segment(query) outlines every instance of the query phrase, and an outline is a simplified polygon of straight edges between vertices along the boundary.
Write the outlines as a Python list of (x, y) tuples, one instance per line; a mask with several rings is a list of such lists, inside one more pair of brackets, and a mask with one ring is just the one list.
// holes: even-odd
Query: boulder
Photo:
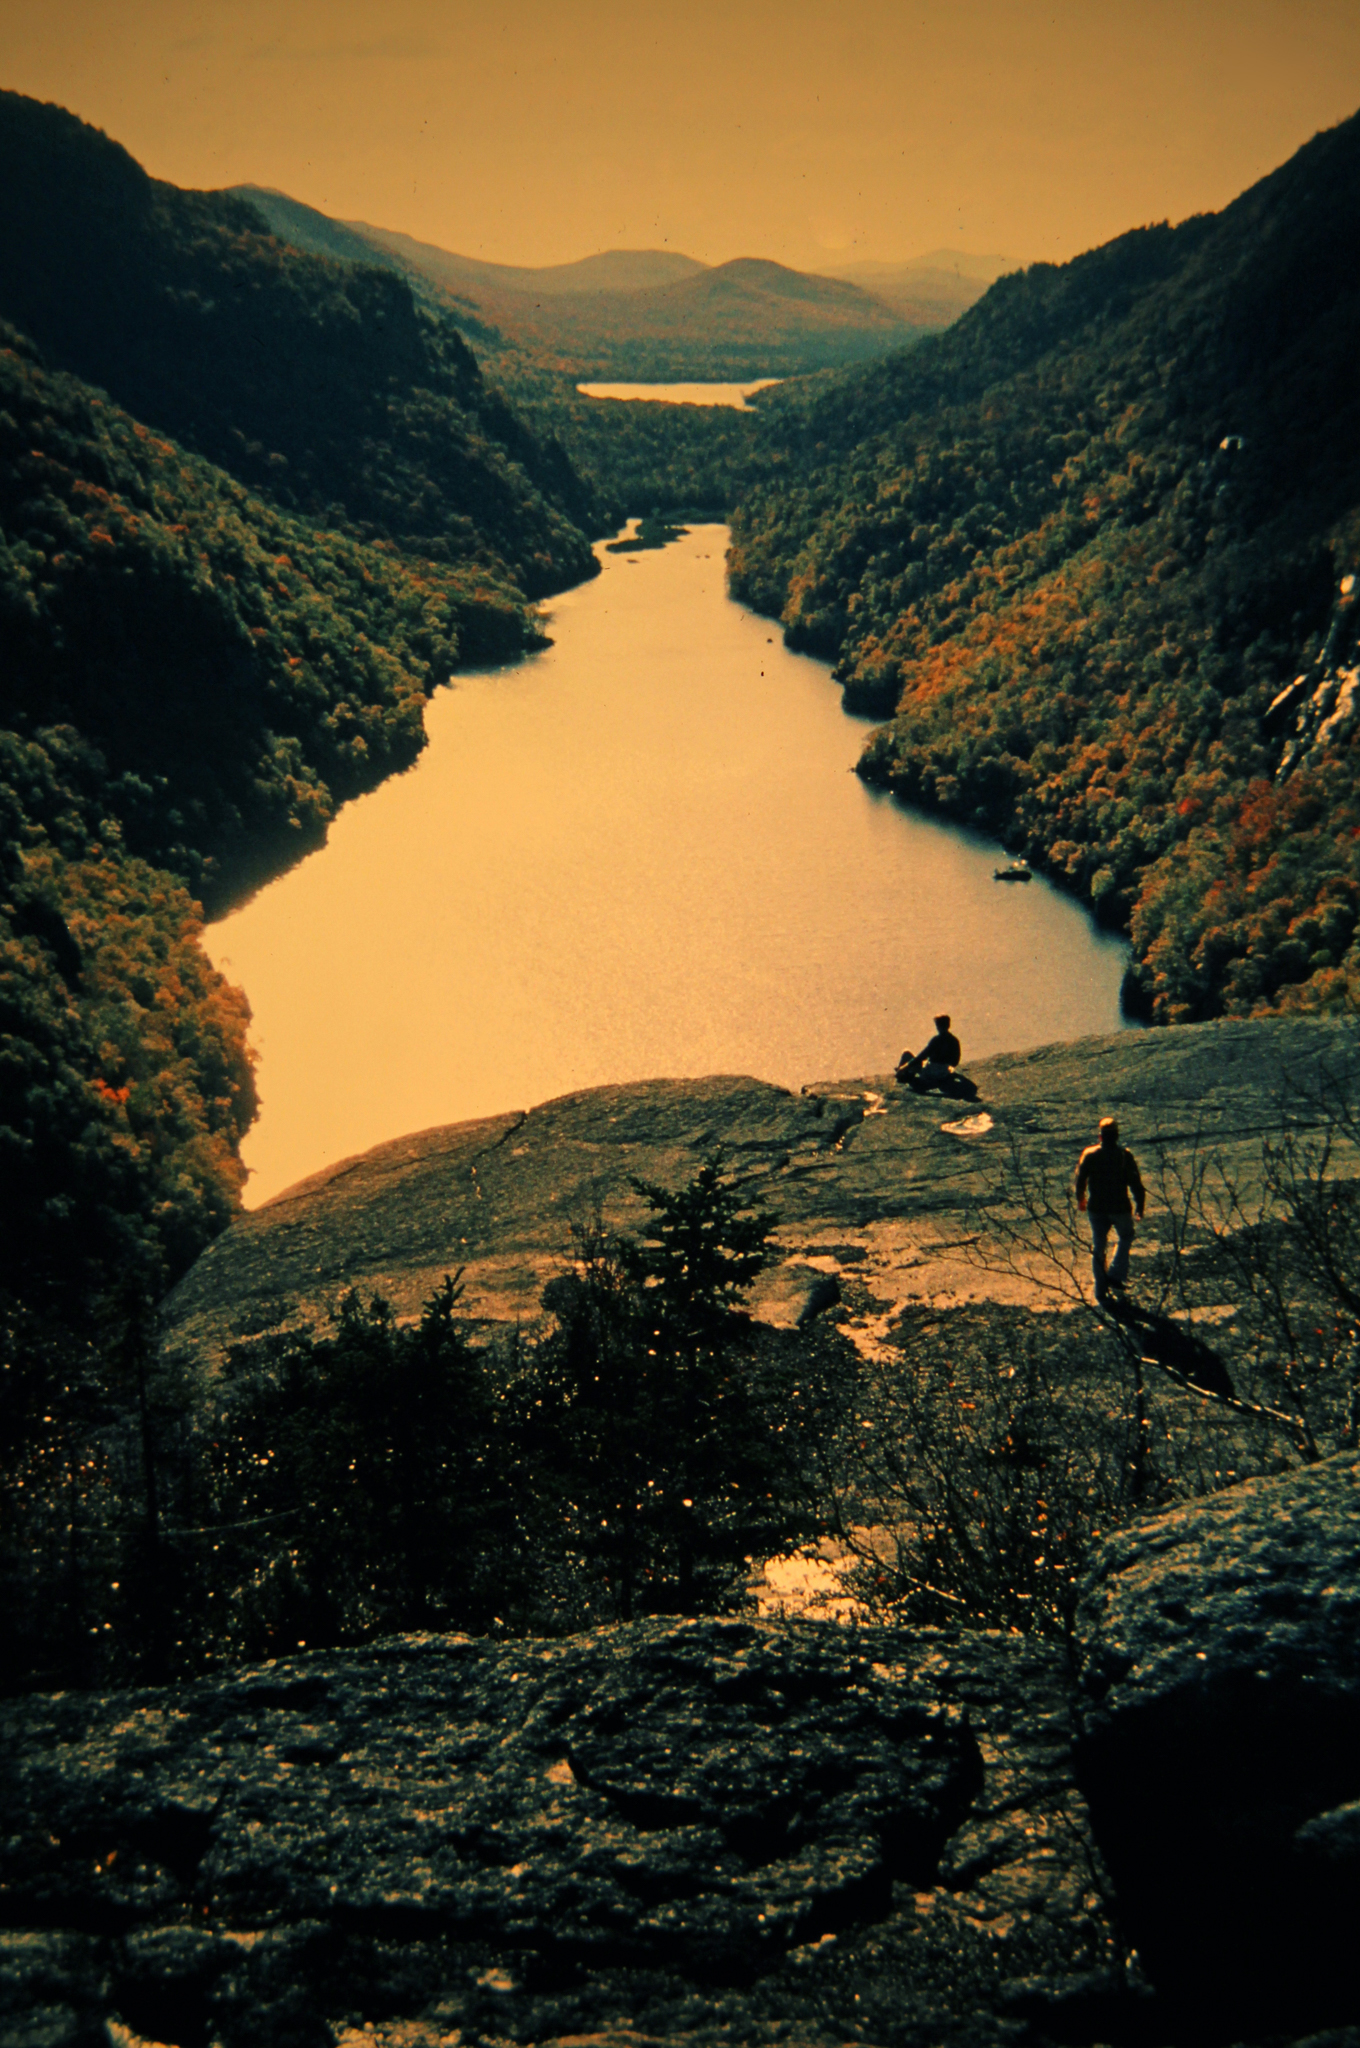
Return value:
[(1253, 1480), (1124, 1532), (1106, 1543), (1085, 1585), (1080, 1610), (1076, 1769), (1128, 1931), (1156, 1987), (1186, 2013), (1187, 2039), (1357, 2019), (1356, 1929), (1360, 1924), (1360, 1459), (1348, 1452), (1283, 1476)]

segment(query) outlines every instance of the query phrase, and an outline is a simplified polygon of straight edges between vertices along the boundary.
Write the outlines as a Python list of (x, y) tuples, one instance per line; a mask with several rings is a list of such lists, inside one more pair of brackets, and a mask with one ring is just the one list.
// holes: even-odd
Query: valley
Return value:
[[(1185, 125), (1209, 153), (1250, 105), (1254, 166), (1179, 218), (1057, 227), (1061, 181), (1098, 191), (1151, 106), (1131, 94), (1077, 170), (1061, 121), (1032, 129), (1033, 49), (1006, 62), (993, 20), (982, 85), (1005, 87), (962, 159), (895, 43), (809, 34), (796, 107), (776, 93), (793, 17), (747, 77), (662, 78), (650, 40), (610, 100), (607, 66), (567, 82), (591, 27), (516, 39), (499, 16), (350, 33), (272, 21), (232, 70), (205, 36), (182, 37), (136, 130), (138, 154), (52, 99), (0, 92), (0, 2033), (47, 2048), (1354, 2048), (1360, 1443), (1360, 114), (1300, 133), (1256, 118), (1286, 88), (1232, 102), (1244, 18)], [(1141, 1165), (1145, 1212), (1126, 1289), (1073, 1203), (1077, 1148), (1115, 1116)], [(221, 187), (172, 180), (222, 81), (246, 94), (246, 153), (206, 157)], [(898, 1085), (894, 1060), (943, 1002), (965, 1042), (949, 1095)], [(736, 239), (747, 120), (784, 105), (767, 158), (773, 241)], [(719, 171), (722, 209), (675, 229), (649, 182), (682, 130), (687, 185)], [(537, 246), (638, 245), (535, 266), (522, 211), (562, 190), (574, 213)], [(376, 82), (401, 76), (400, 188), (382, 184)], [(433, 121), (407, 116), (427, 71), (455, 80)], [(823, 125), (843, 56), (856, 92), (848, 129)], [(314, 99), (345, 131), (313, 179)]]

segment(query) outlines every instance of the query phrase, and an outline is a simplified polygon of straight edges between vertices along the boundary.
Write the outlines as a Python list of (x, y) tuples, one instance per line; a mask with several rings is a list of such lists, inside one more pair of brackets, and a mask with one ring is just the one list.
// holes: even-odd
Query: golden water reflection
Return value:
[(598, 580), (553, 601), (548, 650), (508, 669), (460, 677), (427, 707), (430, 746), (414, 768), (341, 812), (326, 847), (208, 932), (209, 951), (251, 999), (263, 1111), (244, 1147), (252, 1206), (313, 1171), (404, 1132), (521, 1107), (592, 1085), (658, 1076), (747, 1073), (786, 1084), (889, 1070), (904, 1044), (925, 1042), (934, 1010), (951, 1010), (968, 1058), (1116, 1028), (1124, 950), (1040, 880), (1022, 892), (992, 884), (995, 846), (913, 814), (865, 787), (851, 771), (867, 726), (846, 716), (825, 664), (786, 651), (775, 626), (729, 601), (724, 590), (725, 528), (711, 525), (659, 551), (605, 556)]

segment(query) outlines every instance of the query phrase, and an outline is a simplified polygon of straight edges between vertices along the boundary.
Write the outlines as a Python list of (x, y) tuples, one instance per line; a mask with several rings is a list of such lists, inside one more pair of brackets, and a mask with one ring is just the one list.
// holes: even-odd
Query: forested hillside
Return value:
[(210, 969), (197, 944), (201, 902), (218, 909), (319, 842), (338, 804), (412, 761), (423, 744), (423, 698), (464, 657), (503, 657), (532, 642), (536, 630), (517, 591), (474, 568), (417, 563), (282, 513), (70, 377), (42, 369), (30, 344), (6, 330), (0, 355), (0, 655), (4, 900), (0, 908), (0, 1146), (4, 1153), (0, 1280), (30, 1297), (42, 1273), (69, 1305), (79, 1296), (78, 1272), (129, 1271), (129, 1243), (175, 1271), (229, 1213), (242, 1177), (233, 1150), (253, 1111), (243, 1000)]
[(243, 1176), (236, 1147), (255, 1110), (245, 999), (212, 970), (200, 946), (202, 922), (320, 843), (338, 805), (416, 759), (426, 695), (461, 663), (507, 658), (542, 641), (528, 598), (594, 572), (592, 550), (575, 517), (596, 518), (596, 499), (557, 445), (541, 440), (490, 386), (449, 324), (419, 308), (398, 278), (289, 251), (240, 203), (156, 184), (115, 144), (59, 109), (0, 94), (0, 156), (7, 198), (0, 224), (0, 1328), (5, 1376), (0, 1455), (26, 1456), (30, 1423), (97, 1417), (146, 1305), (184, 1268), (236, 1208)]
[(321, 839), (337, 804), (412, 761), (422, 744), (421, 694), (444, 680), (459, 661), (504, 659), (536, 640), (538, 628), (515, 587), (478, 566), (423, 563), (290, 515), (140, 423), (80, 380), (42, 367), (33, 346), (10, 329), (0, 335), (0, 634), (5, 722), (23, 728), (72, 726), (107, 764), (107, 794), (135, 851), (180, 873), (213, 913)]
[(748, 492), (735, 517), (731, 574), (736, 593), (784, 620), (790, 641), (833, 658), (851, 704), (894, 716), (870, 741), (860, 772), (925, 805), (985, 827), (1065, 881), (1134, 941), (1130, 999), (1162, 1021), (1339, 1000), (1360, 978), (1354, 939), (1360, 908), (1360, 803), (1356, 791), (1353, 585), (1360, 547), (1360, 117), (1324, 134), (1220, 215), (1133, 233), (1062, 268), (1041, 265), (1002, 280), (951, 330), (856, 376), (771, 395), (761, 412), (788, 469)]
[(538, 441), (483, 376), (450, 321), (417, 304), (408, 285), (388, 270), (329, 261), (277, 242), (252, 207), (226, 194), (186, 192), (151, 179), (122, 148), (62, 109), (0, 93), (0, 315), (31, 336), (61, 366), (102, 387), (134, 416), (164, 431), (287, 508), (440, 559), (504, 564), (530, 596), (544, 595), (594, 572), (583, 531), (598, 519), (594, 500), (558, 447)]

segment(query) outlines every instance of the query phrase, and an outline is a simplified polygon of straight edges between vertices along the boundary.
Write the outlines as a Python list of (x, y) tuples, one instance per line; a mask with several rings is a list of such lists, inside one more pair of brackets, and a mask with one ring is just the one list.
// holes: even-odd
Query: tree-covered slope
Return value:
[(335, 262), (278, 242), (251, 206), (224, 193), (190, 193), (149, 178), (122, 148), (61, 109), (8, 93), (0, 95), (0, 315), (33, 337), (56, 364), (105, 389), (134, 416), (164, 431), (286, 507), (441, 559), (504, 563), (529, 595), (542, 595), (594, 572), (583, 530), (597, 517), (594, 502), (558, 446), (538, 440), (483, 376), (450, 321), (416, 302), (407, 283), (387, 270)]
[(594, 572), (579, 518), (594, 517), (594, 498), (555, 443), (538, 439), (481, 374), (456, 332), (391, 275), (293, 252), (241, 203), (152, 182), (119, 146), (56, 107), (0, 96), (0, 990), (0, 1323), (5, 1367), (60, 1377), (69, 1342), (88, 1345), (102, 1318), (127, 1325), (120, 1297), (145, 1299), (185, 1266), (236, 1208), (243, 1174), (236, 1147), (255, 1110), (245, 999), (212, 970), (200, 946), (201, 923), (320, 842), (338, 805), (416, 758), (426, 694), (463, 661), (506, 659), (542, 639), (526, 598)]
[[(274, 189), (243, 184), (218, 195), (246, 202), (278, 241), (309, 254), (321, 256), (340, 263), (382, 268), (405, 280), (417, 301), (436, 312), (451, 318), (458, 332), (479, 350), (498, 354), (506, 347), (505, 338), (478, 315), (475, 304), (461, 292), (457, 276), (443, 284), (404, 252), (407, 237), (381, 235), (361, 224), (340, 222)], [(417, 251), (425, 245), (411, 244)]]
[(319, 842), (337, 805), (412, 761), (423, 743), (422, 701), (461, 660), (505, 658), (536, 642), (537, 628), (516, 589), (476, 566), (422, 563), (290, 515), (151, 430), (78, 379), (45, 369), (25, 339), (0, 332), (0, 712), (17, 730), (69, 725), (103, 758), (109, 779), (104, 792), (135, 850), (183, 875), (213, 911)]
[[(1133, 233), (1060, 269), (1045, 265), (1000, 281), (956, 327), (871, 370), (773, 397), (762, 410), (789, 468), (748, 495), (735, 520), (731, 569), (737, 594), (784, 619), (791, 640), (835, 658), (850, 702), (896, 715), (871, 741), (861, 771), (912, 798), (997, 831), (1069, 883), (1134, 940), (1133, 996), (1160, 1019), (1335, 999), (1356, 976), (1360, 819), (1345, 679), (1355, 630), (1350, 596), (1337, 591), (1360, 549), (1360, 117), (1323, 135), (1220, 215)], [(1280, 689), (1303, 674), (1298, 714), (1269, 709)]]
[(337, 804), (412, 762), (423, 744), (422, 703), (460, 659), (506, 657), (535, 642), (536, 627), (518, 591), (475, 566), (422, 563), (288, 514), (126, 414), (99, 391), (44, 367), (30, 342), (0, 329), (0, 1160), (0, 1293), (77, 1328), (111, 1286), (153, 1288), (182, 1269), (233, 1212), (243, 1176), (235, 1149), (255, 1110), (244, 999), (212, 970), (201, 949), (202, 901), (218, 909), (320, 842)]

